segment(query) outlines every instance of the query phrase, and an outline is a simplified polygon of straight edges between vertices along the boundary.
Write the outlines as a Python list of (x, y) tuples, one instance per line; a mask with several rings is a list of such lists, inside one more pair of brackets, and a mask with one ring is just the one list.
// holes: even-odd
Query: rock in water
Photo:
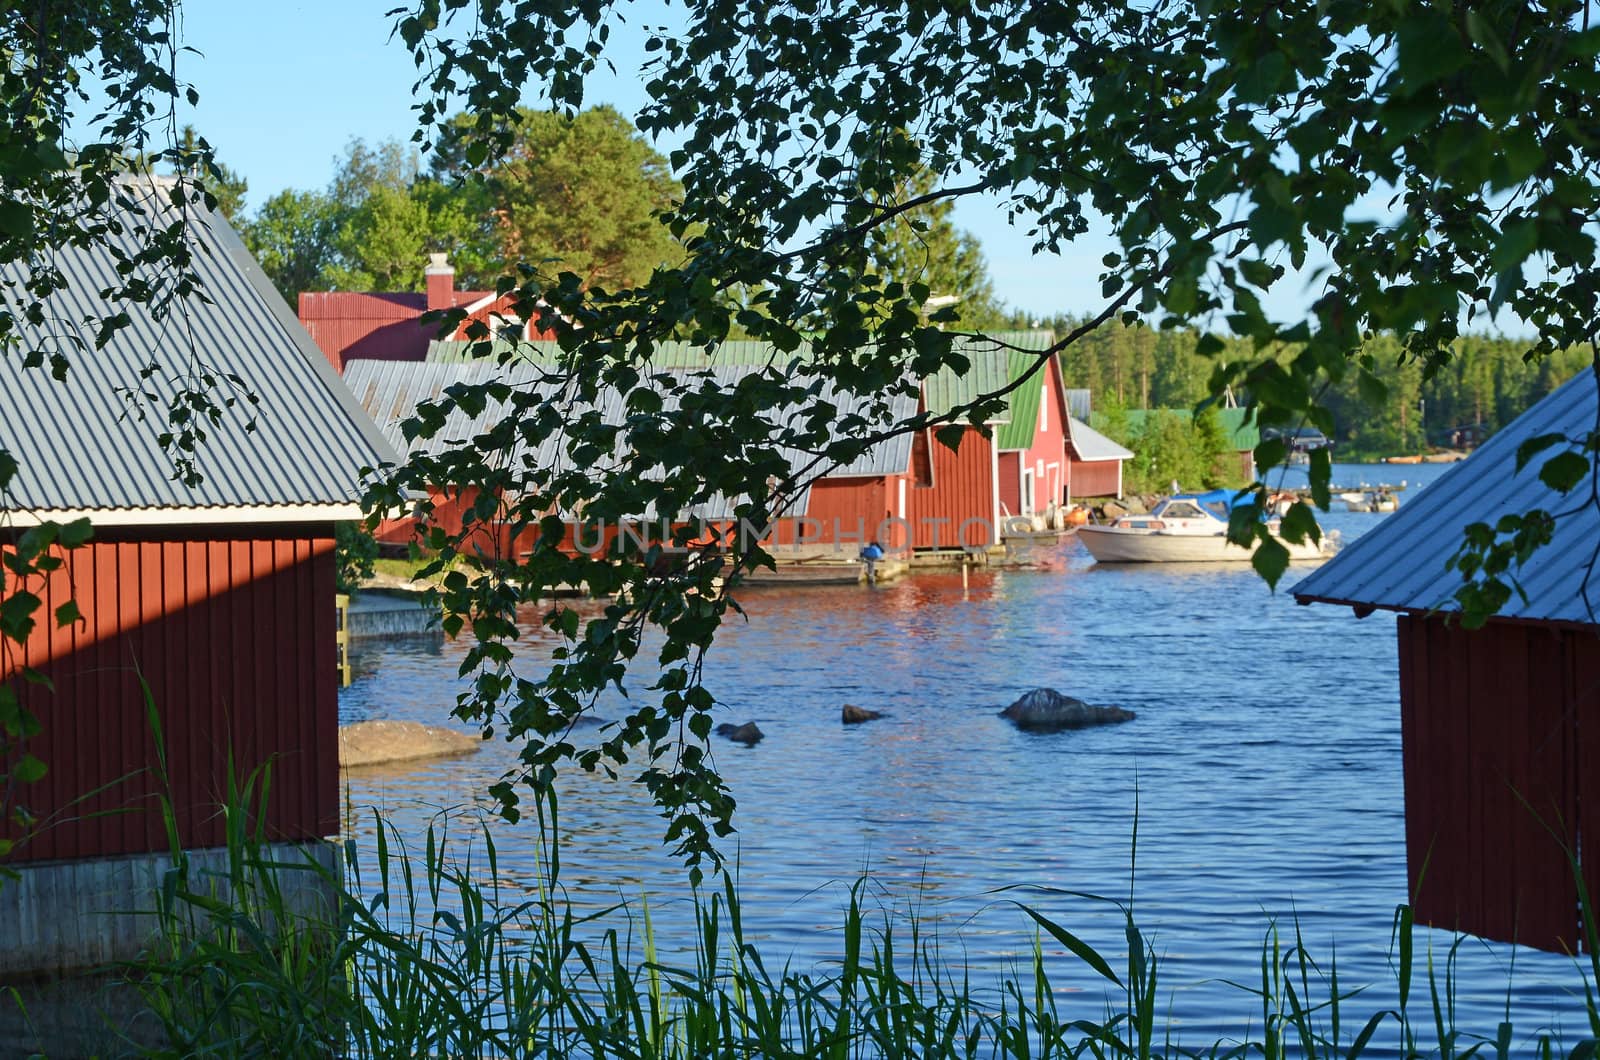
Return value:
[(402, 721), (377, 720), (362, 722), (343, 727), (339, 731), (339, 762), (343, 768), (362, 768), (391, 763), (474, 753), (483, 745), (480, 737), (446, 728)]
[(1035, 689), (1025, 694), (1002, 712), (1001, 716), (1010, 720), (1021, 730), (1051, 731), (1077, 728), (1128, 721), (1136, 716), (1134, 712), (1113, 706), (1095, 706), (1051, 689)]
[(842, 715), (841, 719), (843, 724), (857, 724), (881, 718), (883, 716), (880, 712), (848, 704), (845, 704), (842, 709)]
[(763, 739), (764, 735), (754, 722), (748, 722), (741, 725), (735, 725), (731, 723), (723, 723), (717, 726), (716, 733), (732, 741), (742, 743), (748, 746), (753, 745)]

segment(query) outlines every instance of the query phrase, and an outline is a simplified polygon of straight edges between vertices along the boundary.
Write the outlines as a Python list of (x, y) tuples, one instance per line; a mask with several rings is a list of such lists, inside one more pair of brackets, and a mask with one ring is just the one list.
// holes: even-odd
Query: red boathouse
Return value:
[[(1600, 584), (1590, 567), (1600, 535), (1600, 512), (1585, 483), (1563, 497), (1538, 476), (1550, 448), (1518, 469), (1518, 447), (1541, 434), (1583, 439), (1593, 428), (1597, 412), (1597, 376), (1585, 371), (1496, 434), (1460, 464), (1294, 587), (1298, 601), (1347, 604), (1363, 617), (1378, 609), (1400, 612), (1397, 622), (1409, 889), (1418, 923), (1574, 954), (1582, 943), (1575, 858), (1591, 904), (1600, 898), (1600, 636)], [(1462, 581), (1448, 566), (1470, 524), (1494, 525), (1503, 515), (1536, 509), (1556, 514), (1552, 539), (1512, 573), (1520, 587), (1495, 616), (1477, 630), (1462, 628), (1453, 595)]]
[[(1009, 419), (996, 430), (998, 489), (1002, 516), (1028, 516), (1047, 513), (1065, 501), (1067, 480), (1066, 429), (1070, 412), (1056, 355), (1046, 353), (1056, 340), (1050, 331), (998, 333), (991, 338), (1012, 348), (1005, 350), (1008, 383), (1016, 382), (1033, 370), (1034, 375), (1008, 394)], [(1035, 370), (1042, 358), (1044, 366)]]
[[(856, 460), (815, 481), (797, 499), (797, 514), (780, 519), (771, 540), (778, 545), (835, 546), (851, 554), (877, 536), (891, 553), (910, 547), (906, 526), (913, 454), (926, 448), (926, 437), (899, 435), (873, 444)], [(344, 373), (347, 386), (391, 444), (414, 454), (437, 458), (486, 433), (507, 414), (502, 403), (490, 402), (474, 416), (455, 408), (434, 438), (406, 440), (401, 426), (425, 402), (437, 402), (451, 385), (501, 380), (521, 389), (543, 387), (541, 371), (525, 362), (503, 366), (493, 360), (438, 357), (427, 363), (353, 362)], [(476, 526), (465, 547), (508, 558), (517, 546), (496, 511), (486, 520), (474, 514), (479, 493), (474, 483), (439, 482), (430, 487), (431, 522), (454, 535), (470, 524)], [(384, 521), (377, 530), (380, 541), (399, 545), (411, 540), (418, 528), (415, 516), (402, 516)], [(870, 415), (869, 401), (825, 389), (819, 396), (835, 405), (840, 419)], [(674, 368), (665, 372), (709, 372), (718, 385), (732, 385), (740, 376), (760, 370), (752, 365)], [(725, 531), (733, 518), (734, 504), (718, 498), (695, 515)], [(537, 459), (545, 466), (564, 460), (566, 439), (557, 433), (543, 443)], [(603, 419), (620, 424), (627, 419), (627, 409), (614, 393), (607, 393), (608, 404), (599, 410)], [(895, 419), (909, 418), (915, 410), (911, 397), (891, 398), (889, 413)]]
[[(73, 344), (53, 327), (18, 324), (22, 348), (65, 354), (72, 368), (64, 381), (0, 356), (0, 443), (21, 465), (5, 498), (3, 549), (41, 522), (91, 521), (91, 543), (64, 553), (60, 570), (20, 586), (42, 598), (37, 625), (25, 645), (0, 644), (1, 674), (42, 727), (21, 748), (43, 761), (49, 772), (10, 796), (39, 827), (6, 833), (19, 843), (6, 862), (19, 876), (0, 888), (0, 979), (46, 977), (135, 956), (151, 925), (132, 912), (151, 908), (150, 887), (172, 860), (159, 799), (169, 795), (180, 839), (199, 866), (224, 842), (223, 800), (231, 768), (238, 777), (271, 763), (268, 839), (313, 846), (338, 832), (334, 521), (359, 517), (360, 469), (396, 459), (223, 218), (192, 206), (186, 223), (204, 299), (176, 300), (160, 319), (144, 306), (99, 301), (117, 263), (109, 249), (62, 247), (51, 261), (67, 280), (54, 321), (126, 310), (132, 320), (101, 349)], [(192, 455), (199, 480), (181, 481), (157, 434), (167, 428), (165, 404), (195, 363), (220, 377), (236, 377), (256, 400), (226, 406)], [(179, 221), (160, 186), (139, 191), (149, 224)], [(144, 418), (122, 414), (127, 391), (156, 391), (159, 400)], [(122, 253), (137, 255), (136, 226), (123, 216)], [(9, 288), (26, 282), (22, 266), (0, 269)], [(60, 626), (54, 616), (70, 600), (82, 617)], [(64, 931), (40, 922), (40, 915), (90, 927)], [(146, 699), (164, 738), (165, 777)], [(20, 680), (22, 666), (44, 673), (49, 685)]]

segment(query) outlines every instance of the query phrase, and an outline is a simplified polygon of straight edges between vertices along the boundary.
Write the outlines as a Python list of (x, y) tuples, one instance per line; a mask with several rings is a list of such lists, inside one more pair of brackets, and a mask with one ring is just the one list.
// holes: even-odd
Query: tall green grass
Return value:
[[(1407, 906), (1395, 914), (1390, 948), (1397, 1006), (1356, 1012), (1363, 992), (1341, 981), (1336, 960), (1314, 959), (1295, 924), (1265, 926), (1258, 983), (1240, 983), (1240, 1030), (1229, 1042), (1173, 1041), (1160, 958), (1135, 920), (1132, 901), (1076, 896), (1117, 909), (1126, 945), (1113, 959), (1038, 909), (1017, 902), (1017, 928), (1029, 955), (998, 981), (975, 982), (919, 917), (873, 907), (865, 880), (852, 887), (838, 927), (835, 960), (806, 968), (779, 962), (747, 933), (735, 879), (692, 895), (693, 935), (688, 948), (662, 955), (649, 903), (583, 912), (562, 891), (553, 804), (542, 804), (528, 834), (539, 850), (536, 894), (501, 892), (498, 852), (488, 833), (465, 844), (447, 826), (431, 825), (413, 844), (375, 814), (370, 849), (342, 843), (342, 872), (309, 858), (278, 858), (250, 822), (263, 819), (264, 774), (230, 787), (227, 872), (211, 878), (193, 872), (178, 846), (161, 902), (162, 941), (130, 971), (167, 1038), (146, 1056), (230, 1056), (707, 1058), (1052, 1058), (1253, 1057), (1354, 1058), (1380, 1050), (1409, 1057), (1509, 1057), (1519, 1048), (1539, 1056), (1591, 1057), (1600, 1034), (1593, 964), (1574, 968), (1588, 1006), (1589, 1035), (1565, 1046), (1545, 1033), (1517, 1037), (1509, 1016), (1492, 1027), (1462, 1027), (1454, 1000), (1456, 946), (1439, 957), (1422, 947)], [(1063, 993), (1049, 948), (1064, 951), (1105, 990)], [(335, 900), (321, 911), (302, 897), (318, 889)]]

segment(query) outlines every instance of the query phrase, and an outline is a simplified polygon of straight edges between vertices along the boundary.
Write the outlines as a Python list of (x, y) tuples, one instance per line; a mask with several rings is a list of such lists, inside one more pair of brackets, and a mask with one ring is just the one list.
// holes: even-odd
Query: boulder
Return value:
[(339, 728), (339, 761), (342, 768), (358, 768), (430, 758), (462, 755), (476, 752), (484, 742), (480, 737), (448, 728), (403, 721), (378, 720), (362, 722)]
[(883, 716), (880, 712), (849, 704), (845, 704), (842, 708), (842, 714), (841, 719), (843, 724), (857, 724), (881, 718)]
[(735, 725), (731, 723), (723, 723), (717, 726), (716, 733), (732, 741), (744, 744), (748, 746), (753, 745), (763, 739), (764, 735), (754, 722), (748, 722), (741, 725)]
[(1124, 515), (1130, 514), (1130, 509), (1123, 504), (1113, 500), (1106, 500), (1101, 507), (1101, 517), (1108, 522), (1112, 521)]
[(1020, 729), (1035, 731), (1053, 731), (1129, 721), (1136, 716), (1134, 712), (1113, 706), (1096, 706), (1052, 690), (1040, 688), (1029, 691), (1000, 713)]

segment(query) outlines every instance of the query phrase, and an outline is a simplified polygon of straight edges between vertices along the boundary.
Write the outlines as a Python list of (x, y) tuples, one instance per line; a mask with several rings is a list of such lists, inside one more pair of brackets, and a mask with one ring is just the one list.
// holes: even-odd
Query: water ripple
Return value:
[[(1290, 938), (1297, 923), (1314, 955), (1337, 954), (1341, 984), (1381, 981), (1358, 1005), (1363, 1016), (1393, 1001), (1387, 953), (1394, 907), (1406, 898), (1394, 621), (1329, 607), (1301, 608), (1242, 569), (1098, 569), (1070, 541), (1049, 570), (977, 575), (964, 593), (959, 576), (931, 575), (875, 591), (803, 590), (749, 594), (749, 621), (732, 623), (712, 652), (706, 681), (726, 706), (718, 720), (757, 720), (768, 737), (754, 749), (715, 746), (716, 759), (739, 801), (734, 845), (747, 927), (768, 946), (768, 963), (828, 961), (840, 948), (832, 929), (856, 875), (868, 871), (883, 909), (915, 909), (976, 976), (1006, 970), (1029, 955), (1033, 935), (1010, 900), (1028, 901), (1112, 955), (1126, 950), (1115, 908), (1064, 896), (1065, 891), (1127, 896), (1137, 816), (1136, 912), (1165, 963), (1174, 1030), (1193, 1045), (1239, 1035), (1260, 1004), (1226, 981), (1260, 983), (1260, 949), (1274, 919)], [(687, 937), (681, 869), (658, 848), (662, 822), (631, 784), (576, 774), (562, 784), (563, 878), (575, 901), (596, 909), (648, 893), (664, 952)], [(441, 723), (460, 689), (460, 645), (392, 642), (356, 650), (357, 681), (341, 697), (342, 719), (399, 718)], [(439, 807), (486, 806), (485, 789), (514, 764), (514, 749), (496, 742), (478, 756), (350, 781), (352, 804), (381, 806), (403, 831), (417, 837)], [(1137, 711), (1129, 725), (1050, 735), (1018, 733), (994, 714), (1023, 691), (1040, 685)], [(1579, 1031), (1571, 962), (1521, 952), (1509, 995), (1519, 1035), (1560, 1022)], [(1470, 942), (1459, 953), (1458, 1003), (1465, 1024), (1491, 1035), (1508, 1001), (1508, 947)], [(531, 890), (537, 871), (531, 831), (492, 821), (505, 887)], [(1065, 954), (1052, 954), (1061, 990), (1100, 1014), (1101, 987)], [(885, 712), (885, 720), (843, 728), (837, 713), (845, 701)], [(1375, 518), (1333, 515), (1325, 522), (1354, 538)], [(601, 701), (601, 717), (620, 716), (621, 699)], [(525, 650), (538, 657), (552, 642), (532, 636)], [(1441, 956), (1450, 938), (1426, 936)]]

